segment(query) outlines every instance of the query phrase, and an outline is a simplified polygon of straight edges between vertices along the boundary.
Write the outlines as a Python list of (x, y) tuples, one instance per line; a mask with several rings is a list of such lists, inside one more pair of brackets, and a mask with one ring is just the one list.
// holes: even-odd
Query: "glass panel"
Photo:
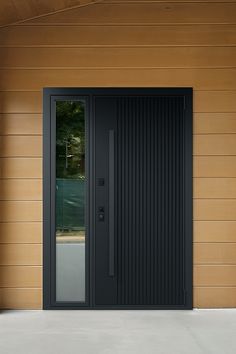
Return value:
[(85, 101), (80, 100), (78, 101), (57, 101), (56, 104), (56, 301), (70, 301), (85, 302)]

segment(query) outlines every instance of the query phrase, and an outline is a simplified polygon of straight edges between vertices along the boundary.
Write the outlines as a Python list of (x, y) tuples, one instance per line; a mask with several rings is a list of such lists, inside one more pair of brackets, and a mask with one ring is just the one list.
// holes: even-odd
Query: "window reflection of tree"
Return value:
[(56, 167), (57, 189), (57, 242), (85, 242), (84, 207), (84, 196), (83, 185), (81, 190), (81, 184), (85, 178), (85, 103), (82, 101), (57, 101), (56, 108)]
[(56, 154), (57, 164), (57, 170), (56, 172), (57, 178), (84, 178), (85, 174), (85, 106), (83, 101), (58, 101), (56, 108), (56, 125), (57, 133), (56, 140), (57, 150)]

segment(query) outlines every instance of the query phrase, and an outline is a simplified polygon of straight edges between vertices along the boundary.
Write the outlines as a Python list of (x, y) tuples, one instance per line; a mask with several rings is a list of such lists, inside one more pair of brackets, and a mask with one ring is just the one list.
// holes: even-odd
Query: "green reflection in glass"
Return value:
[(56, 104), (56, 267), (57, 301), (85, 301), (85, 103), (82, 99), (78, 101), (57, 101)]
[(56, 107), (56, 130), (57, 128), (56, 143), (57, 147), (56, 154), (57, 163), (56, 170), (56, 174), (57, 178), (84, 179), (85, 177), (85, 107), (83, 102), (79, 101), (58, 101)]

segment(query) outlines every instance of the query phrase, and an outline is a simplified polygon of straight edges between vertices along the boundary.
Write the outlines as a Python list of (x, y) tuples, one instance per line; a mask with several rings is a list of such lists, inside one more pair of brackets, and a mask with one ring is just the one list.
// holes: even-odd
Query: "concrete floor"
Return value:
[(126, 353), (139, 354), (150, 354), (154, 353), (165, 354), (236, 354), (236, 310), (215, 310), (171, 311), (103, 311), (6, 311), (0, 313), (0, 354), (7, 354), (101, 354), (121, 354)]

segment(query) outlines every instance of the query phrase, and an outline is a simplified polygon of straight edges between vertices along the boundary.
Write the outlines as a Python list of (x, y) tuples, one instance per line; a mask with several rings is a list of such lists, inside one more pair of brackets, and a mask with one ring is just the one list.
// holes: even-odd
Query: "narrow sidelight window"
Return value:
[(85, 134), (85, 102), (81, 100), (76, 101), (56, 101), (56, 168), (55, 201), (55, 211), (56, 225), (55, 229), (56, 245), (56, 301), (68, 301), (85, 302), (85, 242), (86, 238), (85, 233)]

